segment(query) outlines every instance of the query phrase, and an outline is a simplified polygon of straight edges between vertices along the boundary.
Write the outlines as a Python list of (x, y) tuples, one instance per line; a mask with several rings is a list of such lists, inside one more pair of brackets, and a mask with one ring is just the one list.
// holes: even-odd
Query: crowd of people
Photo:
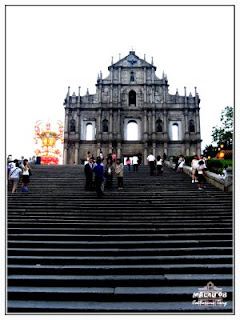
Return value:
[[(112, 188), (113, 182), (113, 177), (116, 176), (118, 183), (118, 190), (123, 190), (123, 186), (124, 166), (120, 159), (116, 159), (116, 158), (109, 154), (106, 159), (106, 165), (103, 164), (104, 157), (100, 155), (95, 159), (93, 155), (90, 158), (89, 155), (91, 153), (88, 153), (87, 162), (84, 167), (84, 171), (86, 179), (85, 188), (86, 191), (94, 190), (95, 188), (98, 197), (101, 198), (104, 194), (104, 189), (105, 187), (109, 189)], [(107, 182), (104, 184), (104, 180)]]
[[(85, 178), (86, 176), (85, 189), (87, 191), (96, 190), (97, 195), (100, 199), (104, 194), (104, 188), (108, 189), (112, 188), (113, 182), (113, 178), (116, 177), (117, 181), (118, 190), (123, 190), (124, 164), (120, 158), (116, 159), (115, 155), (109, 154), (105, 160), (101, 151), (100, 155), (96, 158), (88, 152), (87, 155), (87, 159), (84, 168)], [(150, 170), (150, 175), (154, 175), (155, 170), (159, 176), (163, 171), (163, 165), (166, 155), (164, 154), (162, 159), (160, 155), (155, 158), (151, 152), (147, 158), (149, 164)], [(133, 171), (137, 172), (142, 161), (141, 156), (135, 155), (131, 158), (127, 157), (125, 162), (129, 171), (131, 171), (131, 166), (133, 167)]]
[(8, 168), (7, 166), (8, 174), (8, 178), (9, 184), (12, 190), (12, 194), (17, 192), (18, 185), (20, 181), (21, 183), (21, 191), (24, 192), (28, 192), (28, 188), (30, 181), (30, 177), (32, 174), (32, 172), (28, 162), (28, 159), (24, 159), (22, 162), (16, 159), (12, 161), (8, 161)]

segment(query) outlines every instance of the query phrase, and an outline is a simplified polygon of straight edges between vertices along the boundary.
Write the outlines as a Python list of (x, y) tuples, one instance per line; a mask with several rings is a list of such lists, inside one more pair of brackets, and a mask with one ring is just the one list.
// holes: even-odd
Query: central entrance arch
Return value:
[(134, 120), (130, 120), (129, 122), (128, 120), (127, 129), (127, 140), (130, 141), (139, 140), (138, 133), (138, 125), (136, 121)]

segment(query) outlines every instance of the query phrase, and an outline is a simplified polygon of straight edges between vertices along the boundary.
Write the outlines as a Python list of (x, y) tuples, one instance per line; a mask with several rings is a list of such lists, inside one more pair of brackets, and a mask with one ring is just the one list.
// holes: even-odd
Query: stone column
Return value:
[(66, 166), (67, 162), (67, 152), (68, 148), (65, 143), (64, 145), (63, 160), (63, 164), (65, 164)]
[(97, 139), (100, 140), (101, 140), (101, 135), (102, 137), (101, 130), (101, 109), (98, 110), (97, 123)]
[(169, 156), (168, 153), (168, 144), (166, 141), (164, 144), (164, 153), (168, 156)]
[(65, 133), (68, 134), (69, 128), (69, 111), (70, 110), (66, 109), (65, 114), (65, 118), (64, 131), (64, 135)]
[(99, 141), (97, 144), (97, 156), (99, 156), (100, 155), (101, 145)]
[(199, 112), (199, 108), (197, 108), (196, 111), (196, 132), (199, 136), (200, 139), (200, 121)]
[(143, 133), (144, 141), (147, 141), (148, 137), (147, 132), (147, 111), (145, 108), (144, 113), (144, 127), (143, 125), (144, 128)]
[(146, 67), (144, 67), (144, 103), (146, 103), (147, 99), (147, 94), (146, 79)]
[(76, 143), (75, 146), (75, 164), (78, 164), (79, 162), (79, 143)]
[(118, 142), (117, 145), (117, 158), (121, 158), (122, 154), (121, 153), (121, 148), (122, 150), (121, 146), (121, 142)]
[(121, 134), (121, 112), (119, 108), (118, 110), (118, 115), (117, 113), (118, 120), (117, 118), (118, 128), (117, 139), (120, 140), (122, 139)]
[(148, 164), (147, 158), (148, 154), (147, 146), (147, 143), (145, 143), (144, 146), (144, 160), (143, 158), (144, 162), (143, 160), (145, 166), (146, 165)]
[(201, 143), (198, 143), (197, 146), (197, 155), (200, 156), (201, 154)]
[(113, 134), (113, 130), (112, 126), (113, 120), (113, 115), (112, 108), (109, 113), (109, 133), (108, 137), (109, 135), (109, 140), (112, 140)]
[(152, 124), (151, 121), (152, 123), (152, 118), (151, 111), (148, 111), (148, 136), (151, 137), (152, 129)]
[(167, 112), (165, 109), (163, 112), (163, 125), (164, 129), (163, 127), (164, 139), (167, 140), (168, 140), (168, 132), (167, 117)]
[(155, 133), (156, 131), (156, 112), (153, 108), (152, 115), (152, 132)]
[(153, 142), (152, 147), (153, 151), (153, 155), (156, 156), (156, 142)]
[(185, 126), (184, 124), (185, 129), (184, 132), (185, 140), (189, 140), (190, 139), (189, 130), (188, 114), (188, 110), (186, 107), (184, 110), (184, 122)]

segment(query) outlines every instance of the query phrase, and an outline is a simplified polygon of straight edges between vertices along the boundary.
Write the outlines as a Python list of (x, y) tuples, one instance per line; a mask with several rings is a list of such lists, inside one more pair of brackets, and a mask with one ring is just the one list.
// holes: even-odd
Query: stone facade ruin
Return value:
[(101, 150), (104, 156), (110, 153), (120, 158), (141, 154), (144, 164), (147, 164), (147, 156), (151, 151), (156, 156), (164, 153), (168, 156), (182, 154), (186, 156), (196, 154), (200, 155), (201, 145), (199, 106), (200, 100), (195, 86), (195, 96), (186, 95), (186, 87), (184, 96), (180, 96), (177, 90), (176, 94), (169, 94), (167, 76), (163, 73), (162, 78), (156, 77), (156, 67), (145, 60), (138, 57), (133, 50), (128, 55), (108, 67), (109, 75), (103, 79), (102, 73), (98, 76), (95, 94), (89, 94), (88, 90), (85, 96), (80, 96), (80, 86), (78, 96), (74, 93), (70, 96), (70, 86), (64, 103), (65, 111), (64, 146), (64, 164), (83, 163), (87, 156), (88, 151), (95, 156), (99, 155)]

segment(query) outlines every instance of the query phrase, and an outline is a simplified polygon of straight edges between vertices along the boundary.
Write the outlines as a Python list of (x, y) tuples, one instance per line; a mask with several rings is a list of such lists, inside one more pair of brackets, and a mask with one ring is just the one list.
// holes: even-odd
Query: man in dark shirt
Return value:
[(93, 186), (92, 187), (93, 181), (93, 170), (94, 166), (93, 162), (93, 158), (90, 158), (88, 163), (86, 164), (84, 168), (84, 172), (86, 177), (85, 190), (88, 191), (88, 190), (92, 190)]
[(104, 195), (102, 190), (102, 186), (104, 181), (104, 168), (101, 162), (101, 158), (99, 157), (98, 157), (95, 165), (93, 171), (95, 174), (95, 182), (97, 195), (99, 198)]

